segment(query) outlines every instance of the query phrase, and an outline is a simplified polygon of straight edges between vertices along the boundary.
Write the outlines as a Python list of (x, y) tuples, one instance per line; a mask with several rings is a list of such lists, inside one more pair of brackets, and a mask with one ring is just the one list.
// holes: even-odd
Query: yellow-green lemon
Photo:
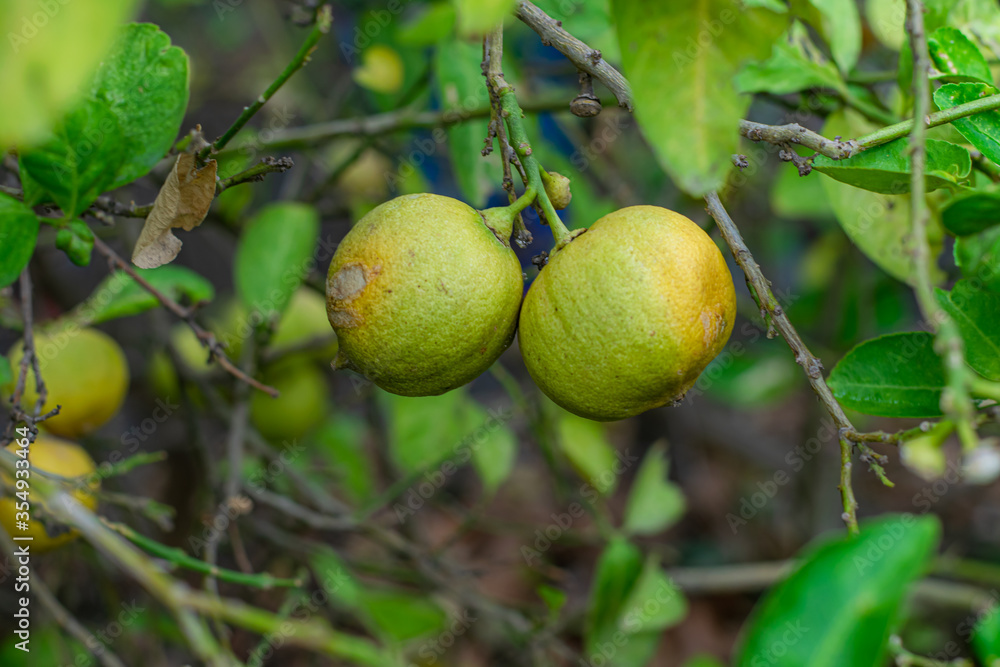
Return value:
[(406, 396), (438, 395), (467, 383), (485, 371), (512, 342), (523, 289), (521, 265), (509, 246), (511, 217), (485, 215), (456, 199), (430, 194), (404, 195), (378, 206), (360, 220), (342, 241), (330, 265), (327, 281), (327, 313), (340, 343), (339, 364), (353, 367), (387, 391)]
[(262, 381), (278, 390), (280, 394), (278, 398), (272, 398), (262, 391), (255, 391), (251, 397), (250, 410), (251, 421), (257, 430), (267, 438), (276, 441), (300, 438), (317, 426), (330, 412), (330, 393), (324, 375), (315, 365), (303, 360), (295, 360), (290, 362), (281, 363), (263, 373)]
[(307, 356), (329, 364), (337, 354), (338, 346), (336, 337), (330, 330), (326, 312), (326, 303), (324, 297), (314, 290), (303, 287), (296, 291), (278, 323), (268, 345), (274, 353), (281, 353), (289, 349), (318, 340), (327, 340), (326, 344), (319, 348), (311, 349)]
[[(30, 447), (28, 457), (30, 469), (51, 473), (68, 478), (78, 478), (79, 485), (73, 490), (73, 496), (82, 504), (93, 511), (98, 501), (93, 493), (99, 486), (95, 463), (87, 452), (79, 445), (40, 432)], [(33, 538), (29, 544), (32, 552), (48, 551), (76, 538), (77, 534), (63, 526), (54, 524), (50, 517), (45, 517), (36, 509), (45, 507), (36, 494), (31, 495), (31, 507), (27, 521), (28, 531), (20, 530), (17, 521), (24, 521), (24, 515), (18, 515), (17, 503), (22, 502), (15, 496), (14, 479), (5, 471), (2, 475), (5, 488), (0, 499), (0, 522), (10, 536), (29, 536)], [(7, 446), (8, 451), (16, 453), (21, 449), (16, 441)]]
[[(51, 433), (69, 438), (76, 438), (93, 432), (113, 417), (122, 406), (129, 386), (129, 371), (124, 352), (115, 340), (97, 329), (70, 326), (60, 328), (35, 330), (34, 346), (39, 359), (40, 368), (48, 393), (42, 413), (61, 405), (59, 414), (40, 424)], [(38, 397), (33, 370), (29, 369), (22, 402), (22, 406), (33, 407)], [(23, 356), (23, 342), (17, 342), (8, 355), (13, 369), (17, 370)], [(12, 383), (4, 391), (5, 396), (10, 396), (14, 388)]]
[(735, 294), (732, 279), (721, 253), (709, 236), (688, 218), (657, 206), (634, 206), (608, 214), (552, 256), (527, 293), (520, 317), (519, 344), (529, 372), (542, 391), (558, 404), (579, 416), (601, 421), (623, 419), (681, 398), (706, 366), (722, 349), (732, 331), (735, 315)]

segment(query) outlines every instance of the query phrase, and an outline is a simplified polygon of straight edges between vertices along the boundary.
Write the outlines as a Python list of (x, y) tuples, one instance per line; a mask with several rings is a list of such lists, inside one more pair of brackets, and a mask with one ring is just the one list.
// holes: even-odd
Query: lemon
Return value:
[[(30, 447), (28, 456), (30, 476), (35, 471), (42, 471), (68, 478), (81, 478), (79, 487), (73, 491), (73, 496), (82, 504), (92, 511), (96, 508), (97, 500), (93, 492), (100, 486), (95, 474), (96, 468), (95, 463), (86, 451), (75, 443), (62, 440), (40, 432)], [(63, 526), (53, 524), (51, 517), (44, 517), (36, 511), (37, 506), (45, 507), (29, 489), (30, 507), (27, 522), (30, 529), (26, 531), (18, 529), (18, 521), (23, 521), (25, 516), (17, 514), (18, 509), (16, 503), (22, 502), (15, 494), (14, 481), (9, 473), (3, 472), (2, 477), (5, 488), (0, 499), (0, 522), (9, 535), (20, 537), (33, 537), (32, 541), (22, 543), (29, 544), (32, 552), (41, 552), (51, 550), (76, 538), (77, 534)], [(7, 446), (8, 451), (17, 452), (20, 448), (16, 441)]]
[(305, 361), (298, 360), (278, 364), (275, 368), (266, 370), (263, 374), (262, 381), (278, 390), (280, 394), (278, 398), (273, 398), (263, 392), (254, 391), (250, 403), (250, 418), (256, 429), (265, 437), (273, 441), (292, 440), (303, 437), (323, 420), (330, 411), (330, 391), (323, 373), (313, 365)]
[(327, 281), (327, 312), (340, 344), (339, 364), (355, 368), (388, 392), (409, 396), (438, 395), (467, 383), (485, 371), (512, 342), (523, 289), (523, 277), (518, 259), (509, 246), (511, 218), (496, 222), (467, 205), (452, 198), (430, 194), (404, 195), (378, 206), (360, 220), (344, 238), (330, 264)]
[(622, 419), (679, 399), (724, 346), (732, 330), (735, 316), (735, 289), (724, 258), (710, 237), (688, 218), (657, 206), (634, 206), (606, 215), (552, 256), (527, 293), (520, 317), (519, 344), (529, 373), (543, 392), (559, 405), (580, 416), (601, 421)]
[(315, 340), (326, 339), (328, 343), (304, 356), (328, 363), (336, 356), (338, 349), (337, 339), (330, 330), (326, 312), (326, 302), (323, 296), (313, 290), (303, 287), (296, 291), (277, 325), (269, 343), (272, 352), (279, 353)]
[(354, 70), (353, 77), (356, 82), (363, 87), (377, 93), (390, 94), (399, 91), (403, 84), (405, 72), (403, 60), (397, 51), (387, 45), (375, 44), (362, 53), (362, 64)]
[[(35, 330), (35, 349), (39, 358), (40, 370), (49, 394), (41, 412), (46, 413), (60, 404), (60, 413), (40, 424), (53, 434), (74, 438), (92, 433), (112, 418), (122, 406), (129, 384), (129, 371), (124, 353), (116, 341), (99, 330), (71, 326), (49, 330)], [(27, 409), (32, 409), (38, 397), (33, 370), (29, 369), (22, 404)], [(16, 372), (23, 356), (23, 342), (17, 342), (9, 353), (9, 359)], [(12, 384), (5, 387), (4, 394), (9, 397), (15, 388)]]

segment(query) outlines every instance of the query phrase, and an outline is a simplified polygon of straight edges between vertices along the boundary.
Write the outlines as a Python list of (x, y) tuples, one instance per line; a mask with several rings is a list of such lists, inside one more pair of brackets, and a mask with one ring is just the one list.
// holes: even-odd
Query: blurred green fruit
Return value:
[[(129, 386), (129, 371), (124, 352), (115, 340), (97, 329), (70, 327), (35, 330), (34, 345), (48, 394), (42, 412), (47, 412), (60, 405), (60, 413), (40, 424), (51, 433), (69, 438), (76, 438), (93, 432), (112, 418), (122, 406)], [(14, 391), (19, 365), (23, 357), (23, 342), (19, 341), (11, 349), (8, 356), (16, 379), (4, 388), (4, 398), (9, 398)], [(38, 397), (34, 372), (29, 368), (21, 404), (28, 409), (33, 409)]]
[(356, 369), (386, 391), (407, 396), (439, 395), (469, 382), (487, 369), (512, 342), (523, 289), (523, 278), (519, 262), (509, 246), (511, 219), (490, 218), (456, 199), (430, 194), (402, 196), (380, 205), (360, 220), (342, 241), (330, 265), (327, 281), (327, 312), (340, 344), (338, 364)]
[(250, 404), (250, 419), (255, 428), (265, 437), (273, 441), (292, 440), (302, 437), (322, 422), (330, 411), (331, 398), (328, 385), (322, 372), (309, 362), (298, 361), (291, 363), (283, 363), (263, 373), (262, 381), (278, 390), (281, 396), (273, 398), (261, 391), (254, 391)]
[(390, 94), (399, 91), (403, 83), (405, 71), (404, 63), (399, 53), (394, 49), (388, 46), (376, 43), (364, 51), (362, 55), (362, 65), (354, 70), (353, 77), (358, 84), (367, 89), (377, 93)]
[(338, 343), (335, 335), (331, 332), (327, 316), (325, 299), (319, 293), (307, 288), (300, 288), (292, 297), (270, 340), (269, 346), (272, 352), (279, 354), (289, 349), (314, 341), (326, 339), (329, 343), (322, 347), (311, 350), (303, 356), (328, 364), (334, 359), (338, 351)]
[(543, 392), (559, 405), (580, 416), (601, 421), (622, 419), (682, 398), (709, 362), (722, 350), (732, 330), (736, 313), (735, 290), (726, 262), (712, 239), (692, 221), (672, 211), (652, 206), (634, 206), (608, 214), (553, 255), (529, 289), (520, 316), (519, 343), (529, 372)]

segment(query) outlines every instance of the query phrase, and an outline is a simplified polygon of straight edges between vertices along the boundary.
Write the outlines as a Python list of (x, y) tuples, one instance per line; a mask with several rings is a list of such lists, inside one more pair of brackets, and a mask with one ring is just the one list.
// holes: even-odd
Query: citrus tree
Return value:
[(693, 0), (545, 0), (242, 3), (238, 0), (11, 0), (0, 5), (0, 90), (0, 350), (0, 385), (6, 417), (0, 461), (4, 665), (320, 665), (841, 666), (1000, 665), (1000, 514), (996, 514), (1000, 410), (1000, 7), (986, 0)]

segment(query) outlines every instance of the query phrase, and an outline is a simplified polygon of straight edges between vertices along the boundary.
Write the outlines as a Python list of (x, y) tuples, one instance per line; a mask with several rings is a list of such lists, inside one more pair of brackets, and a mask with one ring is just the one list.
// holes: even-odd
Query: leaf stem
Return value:
[(215, 142), (201, 150), (197, 156), (199, 161), (203, 161), (214, 151), (222, 150), (229, 142), (281, 87), (300, 69), (308, 62), (319, 41), (330, 29), (332, 22), (332, 10), (330, 5), (324, 5), (317, 11), (315, 24), (294, 58), (271, 84), (264, 93), (255, 100), (253, 104), (247, 106), (236, 120)]
[(858, 504), (854, 494), (851, 476), (853, 465), (852, 458), (853, 444), (841, 435), (840, 439), (841, 457), (841, 472), (839, 488), (841, 493), (843, 509), (842, 520), (846, 523), (849, 535), (856, 536), (860, 534), (857, 517)]

